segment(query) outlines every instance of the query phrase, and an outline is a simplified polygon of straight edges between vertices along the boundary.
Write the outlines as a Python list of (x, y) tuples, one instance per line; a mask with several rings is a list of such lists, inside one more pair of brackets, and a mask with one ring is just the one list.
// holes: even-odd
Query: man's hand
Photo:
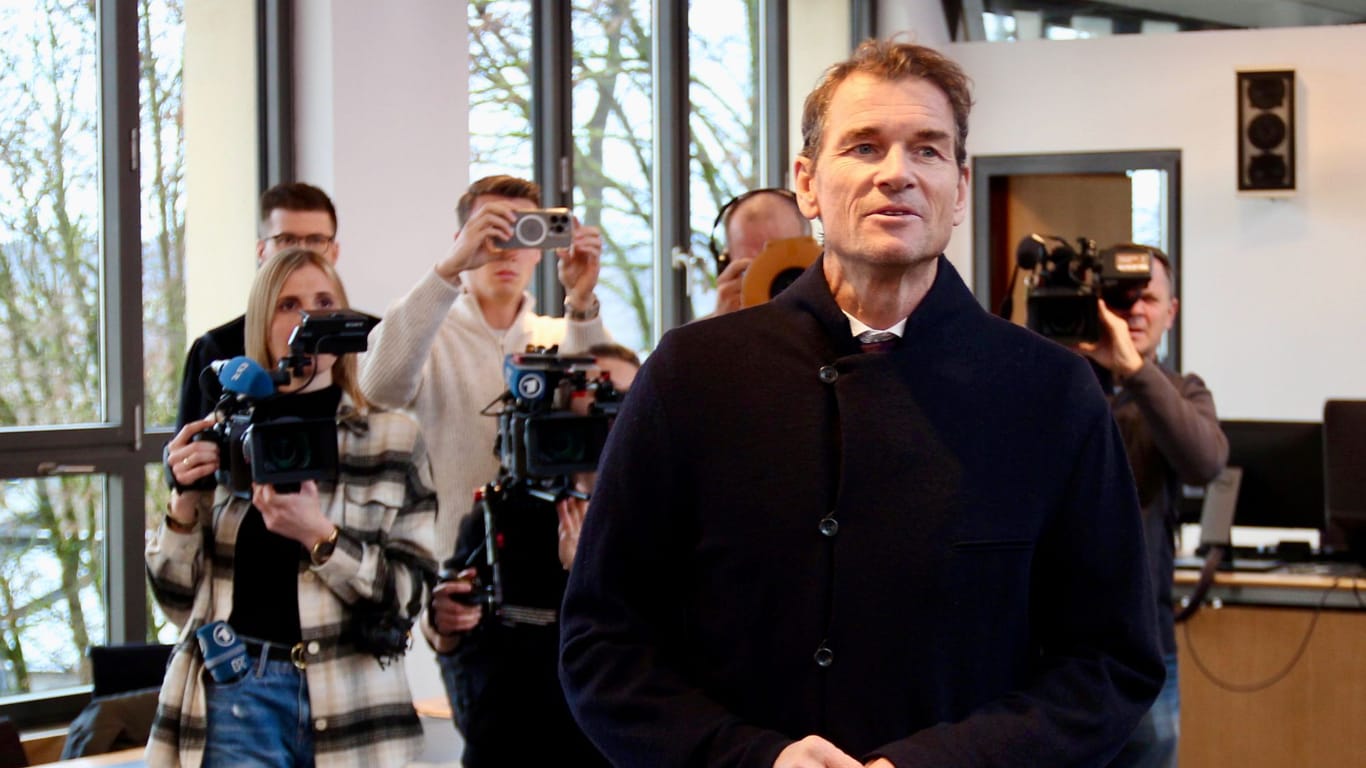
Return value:
[(589, 501), (574, 497), (559, 499), (555, 505), (559, 517), (558, 536), (558, 555), (564, 569), (569, 570), (573, 563)]
[(1100, 317), (1101, 337), (1097, 342), (1081, 342), (1074, 349), (1089, 357), (1110, 371), (1122, 381), (1138, 372), (1144, 364), (1144, 360), (1138, 352), (1130, 335), (1127, 321), (1111, 311), (1102, 300), (1098, 304)]
[(457, 594), (466, 595), (473, 591), (471, 580), (475, 573), (475, 568), (468, 568), (457, 574), (456, 580), (441, 582), (432, 591), (430, 609), (433, 625), (437, 632), (446, 637), (470, 631), (478, 625), (482, 617), (482, 605), (468, 605), (456, 601), (453, 596)]
[(716, 308), (713, 315), (720, 315), (735, 311), (741, 308), (742, 295), (741, 291), (743, 278), (745, 272), (753, 262), (753, 259), (742, 258), (731, 261), (718, 277), (717, 282), (717, 299)]
[(865, 768), (859, 761), (840, 750), (824, 738), (814, 735), (810, 735), (787, 746), (779, 755), (773, 764), (773, 768)]
[(480, 205), (463, 227), (456, 233), (452, 247), (448, 253), (436, 266), (437, 274), (452, 285), (458, 282), (460, 273), (483, 265), (498, 258), (501, 251), (492, 243), (509, 239), (514, 235), (515, 209), (508, 201), (493, 200)]
[(557, 249), (558, 263), (557, 269), (559, 279), (565, 291), (567, 300), (574, 309), (587, 312), (591, 307), (595, 288), (599, 278), (602, 247), (601, 231), (595, 227), (580, 227), (576, 216), (571, 248)]

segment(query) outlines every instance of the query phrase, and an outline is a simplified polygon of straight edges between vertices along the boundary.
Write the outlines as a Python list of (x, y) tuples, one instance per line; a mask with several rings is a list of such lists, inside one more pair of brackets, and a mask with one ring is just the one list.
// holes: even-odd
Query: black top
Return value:
[[(260, 512), (253, 506), (242, 519), (235, 545), (233, 603), (229, 623), (240, 635), (292, 646), (301, 639), (298, 605), (297, 572), (309, 566), (309, 553), (297, 542), (269, 531)], [(335, 416), (342, 394), (338, 387), (332, 386), (315, 392), (280, 396), (258, 406), (256, 416), (287, 415), (308, 419)]]
[(193, 343), (187, 355), (183, 374), (175, 428), (177, 432), (188, 422), (203, 418), (212, 410), (216, 403), (219, 393), (216, 379), (209, 375), (208, 380), (211, 384), (207, 389), (201, 379), (204, 369), (215, 360), (225, 360), (245, 353), (244, 331), (245, 327), (245, 316), (240, 316), (205, 333)]

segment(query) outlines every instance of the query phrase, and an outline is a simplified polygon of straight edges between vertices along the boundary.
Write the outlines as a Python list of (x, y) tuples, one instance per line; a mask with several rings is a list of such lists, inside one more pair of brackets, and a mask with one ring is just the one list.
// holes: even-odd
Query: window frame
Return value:
[[(654, 302), (650, 346), (655, 347), (666, 331), (693, 320), (685, 267), (691, 255), (689, 55), (688, 0), (654, 0), (650, 11), (654, 29), (652, 59), (655, 88), (653, 103), (655, 125), (653, 195), (656, 214), (652, 226), (654, 246)], [(533, 132), (535, 181), (542, 186), (544, 204), (572, 206), (574, 188), (572, 102), (572, 13), (569, 4), (533, 0)], [(760, 171), (764, 186), (786, 186), (788, 157), (788, 0), (761, 0), (763, 29), (761, 55), (765, 67), (759, 85), (762, 96)], [(531, 290), (542, 312), (556, 316), (563, 315), (564, 294), (553, 259), (542, 259)], [(866, 13), (867, 0), (851, 0), (851, 13)]]
[[(148, 494), (147, 467), (161, 462), (162, 445), (173, 435), (169, 426), (148, 428), (144, 422), (144, 376), (140, 145), (140, 60), (138, 4), (97, 0), (96, 39), (100, 98), (98, 110), (99, 142), (101, 331), (105, 422), (98, 424), (27, 426), (0, 430), (0, 480), (45, 478), (66, 474), (92, 474), (105, 476), (104, 539), (106, 637), (91, 639), (95, 644), (146, 643), (151, 609), (148, 601), (144, 557)], [(293, 0), (257, 0), (257, 19), (261, 157), (260, 188), (293, 178)], [(17, 695), (0, 704), (0, 716), (7, 716), (21, 729), (71, 720), (90, 700), (89, 686)]]

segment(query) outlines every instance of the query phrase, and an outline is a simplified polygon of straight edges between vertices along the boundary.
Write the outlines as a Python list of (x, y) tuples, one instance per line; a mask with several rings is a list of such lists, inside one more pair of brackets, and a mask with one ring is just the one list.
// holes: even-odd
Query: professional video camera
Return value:
[[(478, 491), (475, 498), (483, 522), (484, 542), (463, 559), (457, 555), (444, 561), (437, 579), (450, 582), (463, 569), (477, 565), (478, 575), (471, 593), (456, 598), (468, 604), (483, 604), (486, 610), (508, 624), (548, 624), (555, 619), (560, 591), (543, 589), (545, 580), (535, 574), (563, 573), (552, 544), (549, 553), (538, 547), (547, 540), (538, 534), (556, 529), (557, 519), (552, 504), (565, 497), (587, 498), (573, 488), (573, 473), (595, 471), (610, 427), (622, 398), (609, 378), (589, 379), (594, 357), (561, 355), (554, 348), (506, 356), (504, 372), (509, 389), (484, 411), (500, 420), (495, 449), (501, 463), (498, 478)], [(511, 571), (511, 580), (504, 580), (504, 571)]]
[(1111, 310), (1122, 311), (1129, 309), (1137, 301), (1152, 275), (1152, 254), (1148, 249), (1130, 246), (1113, 246), (1097, 253), (1095, 241), (1084, 237), (1077, 239), (1079, 248), (1074, 250), (1063, 238), (1052, 235), (1029, 234), (1019, 243), (1016, 255), (1018, 268), (1028, 271), (1027, 326), (1042, 335), (1068, 345), (1100, 339), (1099, 297)]
[[(288, 408), (288, 402), (275, 398), (277, 383), (289, 382), (290, 374), (301, 375), (316, 354), (342, 354), (365, 351), (369, 331), (379, 319), (347, 309), (321, 314), (303, 313), (289, 340), (290, 354), (281, 360), (273, 376), (251, 358), (240, 356), (227, 361), (215, 361), (207, 370), (216, 374), (223, 393), (214, 409), (219, 419), (213, 426), (195, 435), (194, 440), (211, 440), (219, 446), (220, 464), (215, 481), (226, 486), (234, 496), (250, 499), (252, 483), (271, 484), (280, 493), (297, 493), (303, 481), (336, 477), (337, 459), (336, 421), (331, 418), (303, 419), (278, 412)], [(215, 483), (202, 481), (194, 487), (211, 489)]]

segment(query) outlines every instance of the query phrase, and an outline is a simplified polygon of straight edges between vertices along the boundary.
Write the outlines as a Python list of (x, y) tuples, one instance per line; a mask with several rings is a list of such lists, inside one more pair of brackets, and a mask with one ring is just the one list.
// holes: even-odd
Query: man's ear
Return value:
[(264, 261), (265, 257), (265, 246), (266, 242), (264, 238), (259, 238), (256, 245), (257, 263), (258, 268)]
[(960, 176), (957, 186), (953, 218), (953, 225), (958, 226), (965, 218), (969, 198), (970, 168), (966, 166), (960, 166)]
[(819, 209), (814, 189), (814, 159), (799, 155), (794, 160), (793, 170), (794, 190), (798, 207), (803, 216), (809, 219), (815, 219), (819, 217)]

